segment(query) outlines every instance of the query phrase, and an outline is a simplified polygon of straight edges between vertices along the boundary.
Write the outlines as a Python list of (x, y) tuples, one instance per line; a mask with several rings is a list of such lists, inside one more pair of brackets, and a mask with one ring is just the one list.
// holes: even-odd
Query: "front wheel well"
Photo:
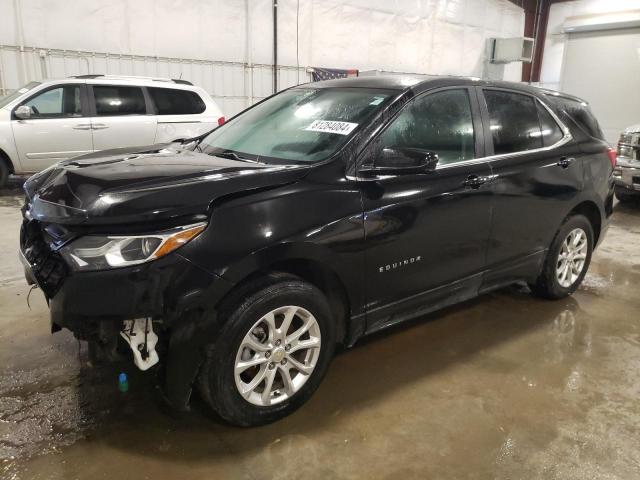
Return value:
[(9, 157), (1, 148), (0, 151), (0, 162), (2, 162), (6, 165), (8, 169), (10, 174), (14, 174), (15, 172), (14, 166)]
[(233, 304), (253, 289), (263, 285), (265, 281), (271, 281), (279, 276), (294, 276), (315, 286), (326, 296), (334, 318), (336, 322), (336, 338), (339, 344), (343, 344), (349, 341), (348, 337), (350, 316), (350, 306), (346, 288), (336, 273), (318, 261), (303, 259), (289, 259), (275, 262), (264, 269), (256, 271), (236, 284), (231, 291), (221, 302), (218, 310), (225, 310), (226, 305)]
[(594, 245), (597, 244), (601, 233), (601, 224), (602, 224), (600, 211), (594, 202), (590, 201), (586, 201), (579, 204), (571, 210), (567, 218), (571, 216), (576, 214), (580, 214), (586, 217), (590, 222), (592, 226), (594, 235)]

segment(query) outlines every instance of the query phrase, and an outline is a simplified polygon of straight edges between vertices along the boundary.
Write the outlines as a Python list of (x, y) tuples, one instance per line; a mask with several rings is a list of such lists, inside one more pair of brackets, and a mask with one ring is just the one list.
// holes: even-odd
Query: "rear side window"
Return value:
[(196, 114), (203, 113), (206, 107), (204, 102), (197, 93), (191, 91), (166, 88), (147, 88), (154, 103), (158, 115), (173, 115)]
[(22, 104), (31, 108), (31, 118), (48, 118), (77, 117), (82, 115), (81, 102), (81, 87), (78, 85), (68, 85), (55, 88), (53, 88), (35, 96)]
[(551, 146), (558, 142), (563, 138), (564, 134), (560, 127), (545, 107), (538, 102), (536, 102), (540, 124), (543, 143), (545, 147)]
[(545, 107), (531, 96), (510, 92), (491, 90), (485, 90), (484, 92), (490, 119), (490, 127), (494, 145), (494, 154), (506, 154), (552, 146), (560, 141), (565, 134), (554, 118)]
[(490, 120), (490, 126), (494, 147), (494, 154), (499, 155), (540, 148), (543, 146), (541, 129), (536, 104), (534, 98), (530, 96), (509, 92), (493, 90), (485, 90), (484, 92)]
[(582, 130), (589, 136), (604, 140), (605, 138), (603, 133), (595, 117), (586, 103), (577, 101), (562, 97), (550, 97), (558, 106), (566, 112), (579, 127)]
[(101, 116), (134, 115), (142, 115), (146, 114), (146, 109), (144, 95), (141, 88), (137, 87), (102, 85), (94, 85), (93, 90), (95, 101), (96, 115)]

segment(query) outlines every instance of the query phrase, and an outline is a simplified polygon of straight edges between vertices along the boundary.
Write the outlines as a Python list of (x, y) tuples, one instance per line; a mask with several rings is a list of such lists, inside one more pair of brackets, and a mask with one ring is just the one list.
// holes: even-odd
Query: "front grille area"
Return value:
[(22, 224), (20, 236), (20, 246), (23, 253), (30, 265), (34, 276), (40, 287), (48, 298), (52, 298), (59, 290), (68, 274), (68, 267), (60, 255), (56, 252), (52, 250), (46, 239), (42, 224), (38, 221), (25, 219)]
[(628, 145), (633, 144), (634, 140), (634, 135), (630, 133), (624, 133), (620, 135), (619, 143), (630, 144)]
[(625, 157), (634, 160), (640, 160), (640, 133), (624, 133), (620, 135), (617, 151), (618, 156)]

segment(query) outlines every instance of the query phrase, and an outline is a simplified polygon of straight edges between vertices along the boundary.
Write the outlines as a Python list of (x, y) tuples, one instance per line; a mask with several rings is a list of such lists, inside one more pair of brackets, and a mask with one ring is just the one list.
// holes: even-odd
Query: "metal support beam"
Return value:
[(277, 0), (273, 0), (273, 59), (273, 93), (275, 94), (278, 90), (277, 71), (278, 67), (277, 52), (278, 54), (277, 43), (277, 14), (278, 2)]

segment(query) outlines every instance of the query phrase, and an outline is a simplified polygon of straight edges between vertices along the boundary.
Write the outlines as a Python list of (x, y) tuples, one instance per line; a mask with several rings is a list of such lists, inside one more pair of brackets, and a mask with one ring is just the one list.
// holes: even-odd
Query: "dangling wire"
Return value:
[(30, 301), (30, 297), (31, 293), (34, 289), (38, 288), (36, 284), (32, 285), (31, 286), (28, 293), (27, 298), (27, 305), (29, 309), (30, 310), (31, 310)]

